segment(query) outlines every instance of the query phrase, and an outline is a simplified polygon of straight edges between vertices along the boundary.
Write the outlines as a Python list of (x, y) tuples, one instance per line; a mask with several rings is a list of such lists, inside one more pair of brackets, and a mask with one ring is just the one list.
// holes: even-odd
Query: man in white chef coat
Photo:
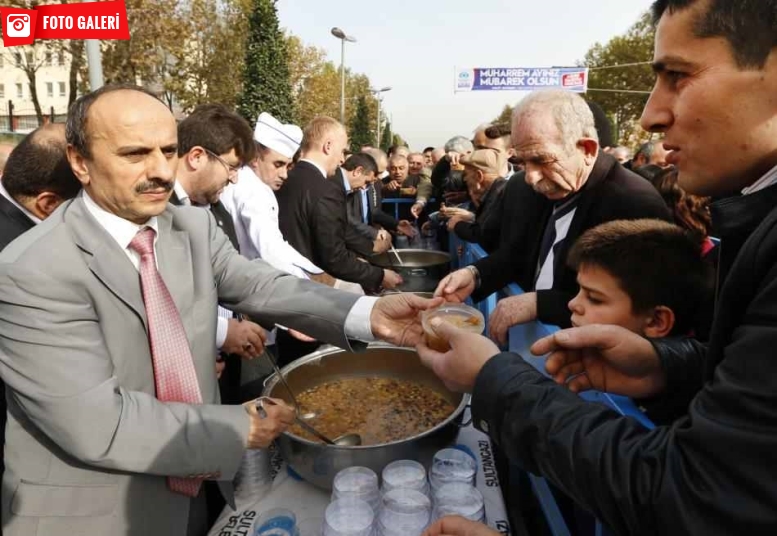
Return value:
[(302, 131), (297, 125), (281, 123), (268, 113), (263, 113), (259, 117), (253, 134), (257, 146), (257, 157), (239, 171), (237, 183), (226, 189), (221, 197), (221, 201), (233, 218), (241, 254), (251, 259), (261, 258), (276, 268), (301, 278), (308, 278), (312, 275), (322, 274), (322, 270), (286, 242), (279, 228), (278, 219), (278, 206), (274, 192), (282, 187), (287, 177), (287, 169), (302, 140)]

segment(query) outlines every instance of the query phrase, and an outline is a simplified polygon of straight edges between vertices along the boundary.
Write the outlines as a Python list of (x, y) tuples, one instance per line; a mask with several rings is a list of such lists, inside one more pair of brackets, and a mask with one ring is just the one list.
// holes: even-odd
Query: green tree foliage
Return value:
[(371, 126), (367, 101), (364, 95), (358, 97), (356, 109), (349, 127), (349, 133), (351, 148), (352, 152), (358, 152), (363, 145), (370, 145), (374, 144), (375, 134)]
[(242, 86), (242, 78), (233, 74), (242, 72), (248, 26), (250, 0), (191, 0), (181, 7), (179, 19), (182, 35), (188, 36), (185, 44), (168, 54), (165, 62), (160, 65), (160, 75), (163, 80), (163, 86), (171, 101), (177, 103), (185, 113), (203, 103), (218, 102), (231, 107), (236, 107)]
[(288, 33), (285, 38), (287, 57), (292, 94), (297, 104), (297, 112), (298, 118), (303, 114), (300, 101), (302, 93), (311, 78), (316, 77), (323, 67), (326, 60), (326, 54), (323, 49), (312, 46), (306, 45), (298, 36)]
[(393, 133), (392, 133), (390, 121), (386, 120), (384, 128), (381, 137), (380, 148), (386, 153), (391, 146), (393, 139)]
[[(286, 44), (292, 92), (296, 104), (297, 120), (300, 125), (304, 125), (317, 116), (340, 117), (340, 99), (341, 77), (339, 66), (327, 60), (324, 51), (315, 47), (306, 45), (296, 36), (289, 33), (286, 37)], [(370, 79), (365, 75), (346, 69), (346, 87), (345, 116), (347, 125), (352, 125), (361, 99), (365, 101), (367, 112), (367, 125), (377, 125), (377, 100), (370, 91)]]
[(393, 133), (391, 146), (392, 145), (397, 146), (408, 146), (408, 143), (397, 133)]
[[(106, 83), (119, 82), (149, 85), (158, 82), (160, 66), (166, 64), (168, 55), (180, 49), (186, 40), (182, 38), (176, 0), (126, 0), (126, 7), (131, 36), (130, 40), (101, 41), (104, 79)], [(161, 90), (161, 87), (152, 89)]]
[(261, 112), (268, 112), (284, 123), (295, 120), (295, 115), (285, 38), (278, 25), (276, 0), (253, 0), (252, 11), (249, 18), (248, 35), (245, 51), (245, 62), (242, 92), (240, 96), (238, 110), (252, 124)]
[[(654, 40), (654, 30), (647, 12), (625, 34), (615, 37), (603, 45), (599, 43), (594, 44), (585, 55), (584, 65), (590, 68), (589, 75), (589, 91), (586, 98), (597, 102), (614, 121), (620, 142), (628, 142), (628, 135), (641, 114), (654, 81), (654, 76), (649, 64), (652, 59)], [(624, 67), (615, 67), (621, 65), (632, 65)]]
[[(304, 125), (317, 116), (328, 116), (339, 119), (339, 109), (340, 77), (339, 72), (332, 62), (324, 61), (315, 68), (311, 69), (308, 74), (300, 83), (295, 100), (297, 104), (297, 117), (300, 125)], [(348, 105), (345, 110), (348, 111)]]

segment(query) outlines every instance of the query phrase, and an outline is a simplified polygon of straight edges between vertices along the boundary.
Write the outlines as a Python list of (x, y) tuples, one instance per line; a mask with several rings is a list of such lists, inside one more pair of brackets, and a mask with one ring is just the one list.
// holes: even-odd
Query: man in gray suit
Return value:
[(413, 345), (421, 339), (418, 312), (438, 302), (414, 297), (367, 298), (344, 293), (276, 271), (261, 261), (250, 261), (237, 254), (208, 211), (168, 204), (177, 167), (177, 134), (174, 116), (154, 96), (135, 86), (108, 86), (79, 98), (69, 112), (67, 131), (69, 164), (84, 187), (82, 195), (62, 205), (51, 217), (8, 246), (0, 255), (0, 371), (7, 385), (9, 401), (2, 515), (5, 535), (202, 535), (207, 531), (201, 481), (218, 480), (227, 492), (246, 448), (266, 447), (294, 418), (288, 407), (267, 407), (267, 418), (261, 418), (255, 405), (220, 406), (213, 364), (217, 302), (270, 324), (280, 323), (344, 348), (351, 348), (350, 338), (369, 340), (376, 336), (399, 345)]

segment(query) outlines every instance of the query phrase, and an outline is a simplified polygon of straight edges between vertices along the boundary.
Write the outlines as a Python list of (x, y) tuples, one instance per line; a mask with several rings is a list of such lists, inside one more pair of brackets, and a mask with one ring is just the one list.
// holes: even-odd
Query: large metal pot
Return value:
[[(353, 353), (330, 347), (306, 356), (284, 367), (282, 371), (292, 389), (297, 393), (326, 382), (347, 377), (389, 377), (397, 379), (407, 379), (427, 385), (448, 399), (456, 409), (446, 420), (424, 433), (395, 442), (378, 445), (354, 447), (339, 447), (316, 443), (287, 432), (277, 438), (276, 443), (283, 457), (292, 469), (307, 481), (321, 488), (330, 489), (335, 475), (342, 469), (353, 466), (366, 466), (380, 474), (385, 466), (393, 461), (404, 459), (416, 460), (428, 467), (436, 451), (452, 444), (458, 433), (462, 414), (468, 402), (468, 397), (448, 390), (432, 372), (422, 365), (415, 351), (391, 346), (381, 343), (374, 343), (365, 352)], [(288, 393), (275, 374), (267, 380), (263, 395), (290, 401)]]
[(402, 262), (390, 251), (371, 256), (370, 262), (378, 266), (396, 271), (402, 276), (404, 283), (398, 287), (398, 290), (409, 292), (433, 292), (439, 283), (450, 271), (450, 256), (447, 252), (421, 249), (398, 249), (397, 252)]

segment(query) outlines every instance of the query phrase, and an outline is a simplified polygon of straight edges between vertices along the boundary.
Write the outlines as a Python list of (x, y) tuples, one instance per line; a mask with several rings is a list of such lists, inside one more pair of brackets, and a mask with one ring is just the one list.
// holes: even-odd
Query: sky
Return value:
[(583, 3), (564, 0), (392, 0), (277, 0), (280, 26), (301, 38), (304, 43), (325, 49), (329, 59), (339, 66), (341, 53), (340, 40), (330, 34), (331, 27), (339, 27), (358, 41), (346, 44), (345, 63), (348, 68), (368, 75), (374, 87), (392, 86), (384, 95), (383, 108), (392, 122), (392, 129), (409, 142), (411, 148), (419, 150), (427, 146), (440, 146), (456, 134), (470, 136), (477, 126), (495, 119), (506, 104), (514, 104), (526, 93), (501, 91), (454, 93), (454, 68), (459, 67), (534, 67), (573, 66), (595, 42), (605, 42), (628, 29), (650, 5), (650, 0), (588, 0)]

